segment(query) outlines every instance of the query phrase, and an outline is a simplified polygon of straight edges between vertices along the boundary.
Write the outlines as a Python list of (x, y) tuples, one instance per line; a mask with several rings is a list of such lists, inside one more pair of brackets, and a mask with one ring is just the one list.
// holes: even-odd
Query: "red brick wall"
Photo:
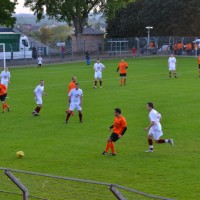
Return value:
[[(83, 35), (82, 38), (81, 47), (82, 51), (90, 50), (89, 51), (91, 52), (100, 50), (99, 49), (99, 43), (100, 45), (102, 50), (103, 50), (104, 42), (104, 35)], [(77, 52), (77, 43), (76, 39), (74, 35), (72, 35), (72, 52)]]

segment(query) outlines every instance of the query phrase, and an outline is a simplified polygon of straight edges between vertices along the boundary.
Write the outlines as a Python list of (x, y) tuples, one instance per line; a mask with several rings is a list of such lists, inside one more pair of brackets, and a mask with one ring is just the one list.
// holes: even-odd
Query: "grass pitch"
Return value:
[[(11, 83), (9, 87), (7, 101), (11, 108), (9, 113), (0, 114), (1, 126), (1, 140), (0, 149), (1, 155), (0, 166), (10, 168), (51, 174), (114, 183), (122, 185), (151, 194), (184, 200), (193, 199), (199, 199), (199, 185), (200, 173), (199, 162), (200, 158), (199, 149), (200, 138), (198, 134), (199, 128), (199, 104), (200, 94), (199, 90), (200, 80), (198, 76), (197, 59), (177, 57), (177, 68), (178, 78), (168, 78), (167, 57), (161, 58), (148, 58), (126, 59), (129, 65), (127, 72), (127, 86), (119, 86), (119, 76), (116, 71), (119, 60), (102, 60), (106, 67), (103, 73), (103, 88), (93, 89), (93, 63), (89, 67), (83, 63), (67, 63), (50, 65), (40, 68), (11, 68)], [(173, 138), (175, 143), (174, 148), (168, 144), (158, 145), (154, 144), (155, 153), (144, 153), (148, 146), (146, 138), (147, 134), (143, 129), (149, 124), (146, 104), (149, 100), (155, 103), (155, 109), (161, 113), (163, 118), (162, 122), (164, 138)], [(123, 138), (116, 142), (117, 157), (101, 156), (109, 134), (106, 129), (113, 123), (113, 109), (120, 106), (128, 124), (128, 129)], [(68, 107), (67, 98), (67, 85), (75, 74), (83, 92), (83, 124), (79, 123), (77, 111), (74, 117), (70, 117), (69, 124), (65, 124), (65, 111)], [(35, 107), (33, 91), (41, 79), (45, 79), (45, 90), (49, 95), (43, 97), (43, 107), (39, 117), (33, 117), (31, 113)], [(24, 151), (25, 155), (24, 159), (18, 159), (14, 154), (20, 150)]]

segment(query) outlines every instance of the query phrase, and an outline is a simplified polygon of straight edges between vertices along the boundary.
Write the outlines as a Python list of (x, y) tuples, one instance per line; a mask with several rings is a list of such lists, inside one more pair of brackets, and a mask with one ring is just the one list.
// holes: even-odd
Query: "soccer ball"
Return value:
[(24, 152), (22, 151), (18, 151), (17, 150), (16, 155), (18, 158), (23, 158), (24, 156)]

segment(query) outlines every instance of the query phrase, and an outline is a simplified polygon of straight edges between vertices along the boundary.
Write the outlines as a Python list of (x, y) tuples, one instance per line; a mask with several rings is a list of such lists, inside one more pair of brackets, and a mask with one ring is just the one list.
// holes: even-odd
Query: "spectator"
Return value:
[(64, 58), (65, 50), (65, 48), (63, 44), (61, 47), (61, 57)]
[(89, 65), (90, 65), (90, 55), (88, 49), (85, 54), (86, 58), (86, 64)]
[(133, 46), (132, 51), (133, 58), (134, 57), (136, 57), (137, 50), (136, 50), (135, 46)]

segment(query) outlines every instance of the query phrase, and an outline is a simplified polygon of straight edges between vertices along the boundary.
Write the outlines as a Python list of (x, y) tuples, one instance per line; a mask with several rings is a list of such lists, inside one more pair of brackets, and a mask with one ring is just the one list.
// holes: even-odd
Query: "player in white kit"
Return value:
[(83, 93), (82, 89), (79, 88), (79, 83), (75, 83), (75, 88), (70, 91), (68, 95), (69, 105), (70, 105), (67, 113), (66, 120), (66, 122), (67, 124), (72, 112), (76, 109), (78, 110), (79, 115), (79, 119), (81, 123), (83, 123), (82, 118), (82, 99)]
[(39, 56), (38, 59), (38, 67), (41, 67), (42, 66), (42, 62), (43, 60), (41, 56)]
[(10, 79), (11, 75), (9, 71), (8, 72), (8, 67), (4, 67), (6, 68), (1, 72), (0, 76), (1, 82), (1, 84), (5, 85), (8, 91), (8, 84), (10, 83)]
[(44, 80), (41, 80), (39, 85), (34, 89), (34, 97), (37, 105), (34, 111), (32, 112), (33, 116), (39, 116), (39, 113), (42, 107), (43, 102), (42, 97), (44, 95), (46, 95), (47, 97), (48, 94), (44, 92)]
[(149, 149), (145, 152), (152, 152), (154, 151), (153, 146), (153, 138), (155, 142), (159, 144), (166, 143), (168, 143), (172, 145), (174, 144), (173, 141), (173, 139), (161, 139), (159, 138), (163, 135), (161, 123), (160, 122), (161, 118), (161, 114), (157, 112), (154, 108), (154, 106), (152, 102), (148, 102), (150, 103), (147, 103), (147, 109), (149, 112), (149, 117), (150, 123), (148, 127), (144, 128), (145, 131), (148, 131), (148, 139)]
[(94, 79), (95, 79), (94, 84), (94, 88), (97, 88), (97, 83), (99, 79), (100, 87), (101, 89), (102, 87), (102, 72), (105, 68), (105, 67), (102, 63), (101, 64), (99, 59), (98, 58), (97, 61), (94, 65), (94, 72), (95, 70)]
[(174, 77), (177, 78), (176, 73), (176, 59), (173, 54), (171, 54), (168, 60), (168, 64), (169, 74), (170, 79), (171, 77), (171, 73), (173, 72), (174, 73)]

